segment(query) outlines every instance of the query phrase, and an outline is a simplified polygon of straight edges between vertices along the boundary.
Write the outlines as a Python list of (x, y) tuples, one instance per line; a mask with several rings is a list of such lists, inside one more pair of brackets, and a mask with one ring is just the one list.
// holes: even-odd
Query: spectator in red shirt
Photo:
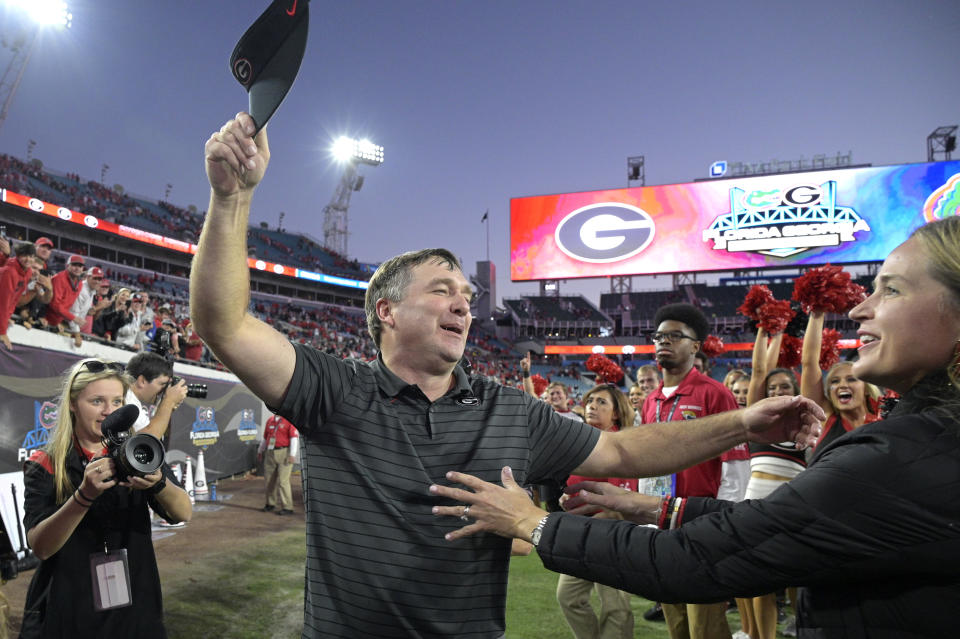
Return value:
[(24, 243), (17, 246), (14, 252), (15, 259), (7, 261), (6, 265), (0, 268), (0, 341), (9, 350), (13, 349), (7, 333), (10, 318), (32, 275), (31, 265), (33, 264), (36, 252), (35, 247), (31, 244)]
[(81, 290), (85, 261), (81, 255), (71, 255), (68, 261), (67, 269), (52, 278), (53, 290), (53, 298), (47, 308), (45, 318), (49, 326), (57, 328), (64, 322), (74, 321), (75, 317), (69, 309), (79, 295)]
[(194, 330), (192, 322), (188, 322), (185, 331), (185, 339), (184, 358), (193, 361), (200, 361), (203, 353), (204, 345), (202, 341)]
[[(46, 305), (52, 300), (53, 294), (51, 278), (47, 270), (47, 261), (50, 257), (54, 243), (48, 237), (40, 237), (34, 243), (36, 253), (32, 279), (27, 285), (26, 290), (17, 304), (17, 311), (23, 320), (25, 328), (31, 328), (33, 324), (37, 323), (44, 314)], [(5, 257), (0, 256), (0, 267), (5, 261)]]
[(45, 269), (50, 257), (54, 246), (53, 242), (48, 237), (39, 237), (34, 243), (36, 251), (36, 256), (42, 261)]
[(266, 504), (262, 510), (266, 512), (274, 511), (279, 506), (278, 515), (293, 515), (293, 505), (290, 476), (297, 457), (299, 439), (298, 432), (291, 422), (277, 415), (273, 415), (268, 419), (258, 453), (258, 460), (263, 459), (265, 450), (264, 470), (267, 481), (266, 488)]

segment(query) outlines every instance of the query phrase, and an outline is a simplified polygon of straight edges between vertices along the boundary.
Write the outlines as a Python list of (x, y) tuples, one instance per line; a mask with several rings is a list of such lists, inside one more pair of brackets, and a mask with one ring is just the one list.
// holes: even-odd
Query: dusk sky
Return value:
[[(626, 187), (626, 157), (645, 155), (647, 185), (694, 181), (716, 160), (754, 162), (853, 152), (853, 163), (880, 165), (926, 161), (926, 136), (938, 126), (960, 123), (960, 2), (954, 0), (670, 2), (489, 0), (312, 2), (307, 50), (296, 84), (269, 125), (272, 161), (254, 201), (252, 220), (276, 224), (282, 210), (285, 227), (322, 239), (323, 209), (333, 195), (340, 174), (327, 149), (339, 134), (369, 138), (385, 146), (385, 164), (363, 169), (367, 183), (351, 199), (349, 256), (373, 263), (405, 250), (442, 245), (462, 257), (468, 274), (487, 256), (483, 212), (490, 210), (490, 257), (497, 266), (500, 297), (536, 293), (538, 285), (509, 283), (509, 207), (510, 197)], [(72, 0), (73, 27), (67, 32), (43, 31), (0, 134), (0, 151), (25, 158), (29, 139), (37, 141), (33, 154), (50, 169), (99, 180), (103, 163), (109, 165), (106, 182), (150, 198), (161, 198), (170, 182), (172, 203), (206, 209), (208, 189), (203, 169), (203, 145), (210, 134), (247, 104), (245, 92), (230, 74), (228, 60), (237, 39), (268, 4), (267, 0), (168, 0), (162, 1)], [(596, 304), (608, 281), (569, 282), (560, 290), (585, 293)], [(4, 6), (0, 31), (9, 41), (23, 24), (21, 11)], [(0, 48), (0, 61), (6, 68), (11, 51)]]

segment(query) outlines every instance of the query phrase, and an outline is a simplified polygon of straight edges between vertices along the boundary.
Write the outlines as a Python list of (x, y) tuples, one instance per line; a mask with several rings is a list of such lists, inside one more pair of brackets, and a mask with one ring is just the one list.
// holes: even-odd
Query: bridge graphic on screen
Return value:
[(857, 240), (853, 232), (870, 230), (869, 224), (851, 207), (837, 205), (837, 186), (834, 180), (818, 185), (801, 185), (786, 189), (757, 190), (749, 192), (737, 187), (730, 189), (730, 212), (717, 217), (703, 233), (703, 241), (712, 240), (714, 249), (732, 252), (753, 252), (784, 258), (813, 248), (833, 246)]

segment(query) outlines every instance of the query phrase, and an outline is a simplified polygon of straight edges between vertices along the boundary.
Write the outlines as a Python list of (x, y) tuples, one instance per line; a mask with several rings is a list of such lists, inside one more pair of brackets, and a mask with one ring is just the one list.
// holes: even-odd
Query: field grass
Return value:
[(303, 619), (303, 600), (305, 551), (305, 534), (303, 529), (283, 531), (261, 536), (242, 545), (232, 546), (204, 559), (201, 566), (187, 561), (176, 569), (162, 573), (166, 629), (171, 639), (192, 639), (196, 637), (215, 637), (225, 639), (292, 639), (300, 637)]
[[(304, 530), (300, 529), (277, 532), (236, 544), (204, 559), (201, 566), (186, 562), (174, 569), (165, 570), (162, 577), (167, 632), (172, 639), (186, 639), (201, 636), (228, 639), (294, 639), (301, 636), (305, 549)], [(508, 639), (555, 639), (573, 637), (561, 614), (555, 598), (557, 575), (545, 569), (535, 555), (512, 558), (506, 618)], [(666, 639), (668, 635), (664, 624), (644, 621), (641, 614), (652, 604), (644, 599), (634, 596), (631, 601), (636, 621), (635, 637), (641, 639)], [(737, 621), (731, 617), (731, 628), (739, 628)]]
[[(535, 553), (525, 557), (514, 557), (511, 561), (506, 617), (507, 623), (506, 639), (572, 639), (573, 635), (566, 623), (556, 600), (556, 587), (558, 575), (544, 568)], [(668, 639), (669, 635), (663, 622), (648, 622), (641, 616), (653, 603), (634, 595), (631, 599), (631, 606), (635, 619), (634, 638), (639, 639)], [(739, 629), (739, 621), (730, 618), (731, 626)]]

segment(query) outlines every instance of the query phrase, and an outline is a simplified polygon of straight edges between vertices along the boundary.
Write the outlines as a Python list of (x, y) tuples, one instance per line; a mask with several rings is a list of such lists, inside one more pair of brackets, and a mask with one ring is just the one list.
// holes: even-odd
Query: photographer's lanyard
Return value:
[[(103, 519), (105, 507), (101, 504), (99, 509), (94, 503), (84, 517), (90, 517), (90, 523), (96, 534), (97, 539), (103, 541), (103, 552), (97, 551), (90, 554), (89, 561), (94, 608), (101, 611), (132, 605), (132, 590), (127, 549), (130, 534), (129, 525), (123, 532), (123, 547), (112, 550), (108, 549), (107, 530)], [(91, 460), (81, 451), (81, 465), (84, 469)], [(117, 487), (100, 494), (98, 499), (102, 499), (109, 492), (117, 491)], [(126, 497), (128, 502), (125, 512), (129, 513), (130, 502), (129, 488)]]
[[(674, 394), (675, 398), (666, 422), (672, 421), (680, 400), (680, 396), (675, 389)], [(665, 420), (661, 420), (661, 412), (663, 400), (658, 398), (656, 401), (656, 422), (660, 423)], [(676, 497), (677, 489), (677, 474), (674, 472), (671, 476), (671, 494)]]

